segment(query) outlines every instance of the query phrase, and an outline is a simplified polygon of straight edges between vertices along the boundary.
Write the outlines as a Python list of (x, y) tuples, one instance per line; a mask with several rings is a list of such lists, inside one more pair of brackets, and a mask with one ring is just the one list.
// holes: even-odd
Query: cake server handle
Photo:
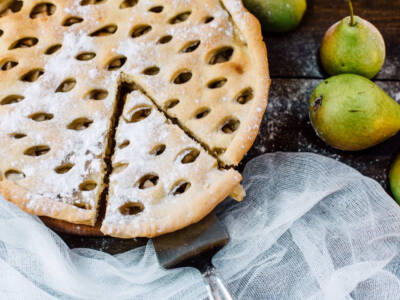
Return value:
[(230, 293), (223, 281), (218, 275), (214, 266), (213, 267), (212, 265), (207, 268), (205, 272), (202, 273), (203, 277), (204, 280), (207, 286), (208, 296), (210, 300), (234, 300), (234, 298)]

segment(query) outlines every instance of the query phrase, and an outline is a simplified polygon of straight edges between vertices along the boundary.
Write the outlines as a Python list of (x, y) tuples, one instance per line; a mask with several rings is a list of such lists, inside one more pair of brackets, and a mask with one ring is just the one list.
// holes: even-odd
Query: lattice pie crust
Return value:
[[(266, 52), (257, 20), (245, 10), (240, 0), (56, 0), (44, 1), (34, 0), (0, 2), (0, 160), (0, 194), (29, 213), (64, 220), (72, 223), (94, 225), (100, 200), (107, 195), (106, 215), (101, 229), (106, 234), (121, 237), (153, 236), (176, 230), (201, 219), (228, 195), (238, 191), (240, 174), (228, 166), (237, 165), (253, 143), (267, 103), (269, 80)], [(119, 94), (124, 83), (135, 83), (136, 88), (126, 99)]]

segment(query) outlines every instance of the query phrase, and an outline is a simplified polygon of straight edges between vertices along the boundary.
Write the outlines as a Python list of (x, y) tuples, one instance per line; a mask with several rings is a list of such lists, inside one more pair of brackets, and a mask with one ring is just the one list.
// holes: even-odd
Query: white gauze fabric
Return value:
[[(240, 299), (400, 299), (400, 208), (385, 192), (377, 182), (362, 175), (353, 169), (329, 158), (309, 153), (278, 153), (259, 156), (248, 163), (243, 174), (247, 196), (241, 204), (228, 199), (216, 209), (231, 234), (231, 242), (213, 258), (213, 263), (233, 294)], [(202, 299), (206, 297), (206, 290), (200, 274), (196, 269), (188, 268), (167, 271), (159, 268), (152, 243), (115, 256), (89, 249), (69, 249), (57, 235), (45, 227), (38, 218), (26, 214), (2, 198), (0, 204), (0, 299)]]

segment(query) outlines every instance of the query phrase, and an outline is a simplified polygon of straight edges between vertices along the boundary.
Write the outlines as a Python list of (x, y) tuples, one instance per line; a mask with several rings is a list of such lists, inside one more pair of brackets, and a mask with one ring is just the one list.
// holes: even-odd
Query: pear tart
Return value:
[[(269, 80), (266, 52), (258, 22), (244, 8), (240, 0), (173, 0), (167, 1), (145, 0), (5, 0), (0, 5), (0, 157), (0, 194), (27, 212), (79, 224), (95, 225), (101, 197), (108, 192), (106, 214), (102, 229), (107, 234), (120, 237), (153, 236), (179, 229), (200, 219), (228, 195), (236, 194), (240, 199), (239, 174), (229, 167), (238, 164), (253, 143), (267, 103)], [(133, 82), (142, 89), (131, 92), (125, 104), (119, 92), (122, 86)], [(166, 148), (158, 155), (157, 147)], [(227, 170), (219, 170), (218, 165), (226, 166)], [(125, 138), (130, 144), (124, 147)]]

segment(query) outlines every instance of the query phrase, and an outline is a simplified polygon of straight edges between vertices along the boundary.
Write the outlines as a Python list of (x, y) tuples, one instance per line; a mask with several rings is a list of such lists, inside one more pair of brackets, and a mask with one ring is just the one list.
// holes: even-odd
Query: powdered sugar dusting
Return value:
[[(116, 135), (117, 148), (112, 160), (114, 166), (129, 164), (122, 170), (111, 174), (110, 181), (110, 190), (106, 215), (103, 225), (113, 232), (119, 225), (126, 224), (138, 228), (144, 223), (153, 222), (159, 232), (163, 231), (163, 222), (153, 219), (158, 215), (160, 210), (164, 211), (163, 218), (169, 214), (165, 213), (178, 205), (177, 209), (185, 210), (185, 203), (188, 199), (198, 196), (209, 188), (216, 179), (225, 176), (225, 171), (218, 171), (216, 160), (210, 156), (195, 142), (191, 139), (178, 127), (168, 122), (164, 115), (160, 113), (150, 100), (139, 91), (135, 91), (128, 96)], [(137, 215), (122, 215), (120, 209), (124, 204), (132, 202), (144, 204), (144, 211)], [(145, 189), (138, 188), (138, 182), (145, 174), (153, 174), (159, 178), (155, 186)], [(191, 186), (187, 192), (179, 196), (172, 195), (173, 185), (182, 180), (190, 182)], [(142, 107), (150, 108), (151, 112), (145, 119), (135, 122), (131, 122), (132, 114)], [(185, 164), (181, 162), (188, 149), (197, 149), (199, 155), (193, 162)], [(157, 145), (165, 145), (165, 150), (158, 156), (150, 151)], [(131, 142), (128, 146), (121, 149), (117, 147), (127, 140)], [(191, 218), (190, 208), (188, 206), (185, 218)], [(167, 221), (165, 227), (171, 224)], [(183, 208), (178, 208), (181, 204)]]

